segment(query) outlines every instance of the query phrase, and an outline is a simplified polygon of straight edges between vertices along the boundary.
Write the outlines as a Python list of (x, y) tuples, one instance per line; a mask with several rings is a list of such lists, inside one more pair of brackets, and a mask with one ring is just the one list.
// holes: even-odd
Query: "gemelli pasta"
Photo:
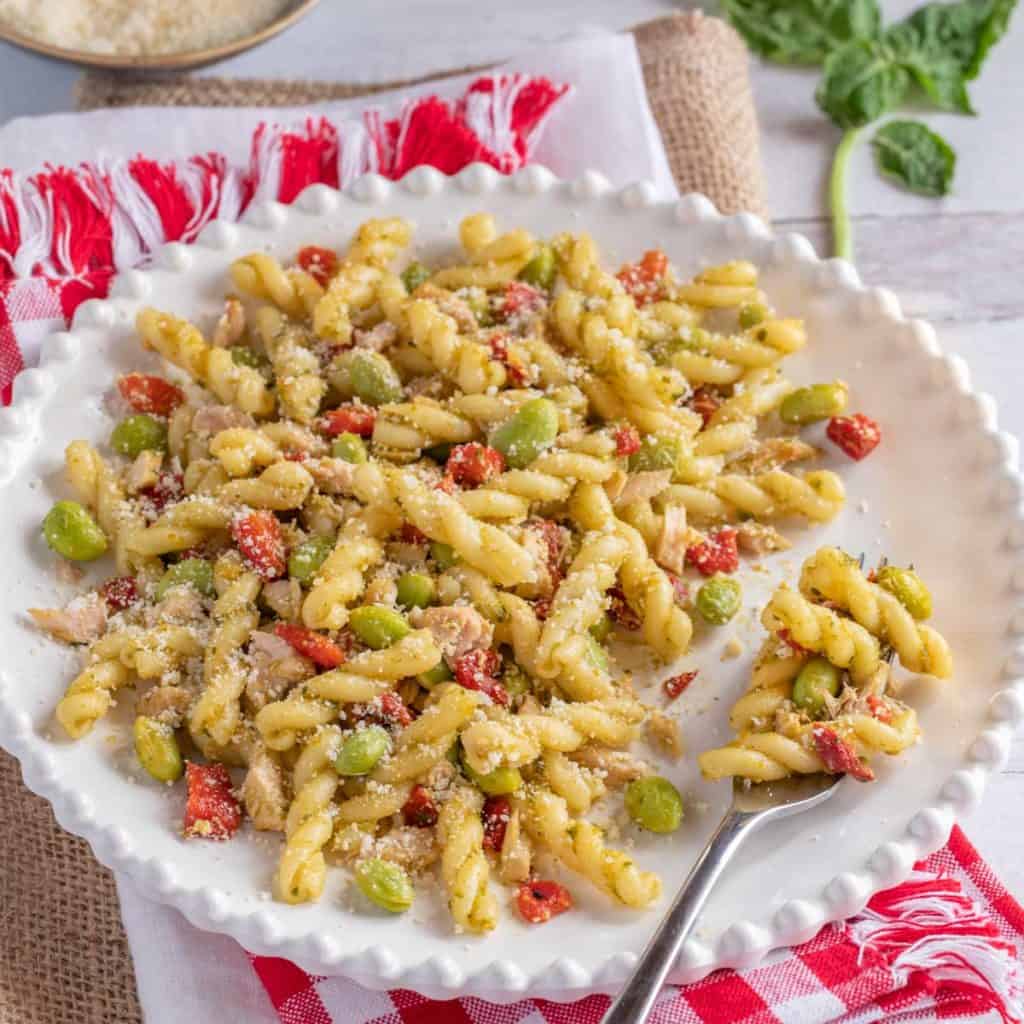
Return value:
[[(630, 633), (655, 662), (674, 663), (703, 631), (730, 620), (740, 606), (739, 557), (787, 548), (786, 530), (830, 522), (845, 504), (840, 476), (810, 464), (820, 453), (794, 429), (845, 409), (847, 390), (841, 382), (796, 390), (781, 363), (810, 342), (802, 322), (773, 311), (750, 262), (730, 262), (682, 280), (659, 249), (612, 273), (586, 233), (541, 239), (481, 212), (461, 222), (462, 256), (444, 267), (411, 260), (412, 227), (398, 217), (366, 221), (343, 251), (309, 246), (291, 258), (253, 252), (224, 269), (233, 294), (208, 330), (168, 310), (143, 309), (136, 320), (141, 345), (166, 361), (168, 377), (130, 374), (116, 382), (124, 414), (106, 451), (79, 439), (66, 448), (67, 479), (77, 501), (58, 501), (42, 526), (52, 550), (71, 561), (112, 556), (114, 576), (64, 609), (33, 609), (38, 625), (82, 650), (82, 665), (55, 712), (68, 736), (82, 739), (118, 700), (133, 701), (139, 765), (163, 785), (184, 777), (184, 835), (228, 840), (243, 823), (282, 836), (273, 894), (289, 904), (318, 899), (331, 865), (352, 869), (361, 896), (396, 914), (411, 904), (414, 878), (436, 866), (456, 929), (485, 933), (500, 917), (494, 885), (517, 884), (519, 912), (537, 922), (572, 906), (564, 886), (535, 878), (534, 863), (542, 851), (619, 904), (642, 909), (658, 899), (662, 884), (586, 816), (596, 801), (620, 800), (639, 826), (660, 834), (678, 828), (684, 805), (676, 789), (631, 748), (644, 728), (678, 751), (673, 721), (647, 702), (618, 657)], [(910, 570), (867, 577), (842, 553), (826, 547), (806, 563), (796, 589), (779, 588), (762, 614), (771, 637), (733, 714), (738, 741), (700, 756), (705, 775), (773, 779), (795, 772), (845, 770), (863, 777), (867, 752), (901, 750), (917, 737), (913, 712), (887, 693), (890, 649), (909, 670), (949, 675), (949, 649), (920, 613), (928, 593)]]

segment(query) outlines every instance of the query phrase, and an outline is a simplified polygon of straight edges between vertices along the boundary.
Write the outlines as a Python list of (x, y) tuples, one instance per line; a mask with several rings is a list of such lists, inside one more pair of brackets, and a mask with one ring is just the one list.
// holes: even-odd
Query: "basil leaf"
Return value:
[(865, 125), (897, 106), (905, 96), (911, 80), (908, 73), (881, 44), (868, 40), (853, 40), (826, 57), (823, 77), (814, 97), (818, 105), (840, 127), (847, 130)]
[(909, 190), (927, 196), (942, 196), (948, 194), (955, 170), (956, 154), (945, 140), (920, 122), (905, 120), (889, 121), (877, 131), (872, 141), (878, 167), (881, 172), (895, 179)]
[(904, 21), (887, 29), (883, 42), (896, 61), (905, 67), (932, 102), (941, 109), (964, 113), (973, 113), (965, 84), (977, 75), (986, 56), (1005, 31), (1016, 0), (962, 0), (951, 4), (932, 3), (921, 8)]
[(880, 14), (876, 0), (722, 0), (721, 5), (734, 28), (744, 37), (751, 49), (770, 60), (790, 64), (820, 64), (829, 53), (851, 39), (877, 37), (880, 30)]

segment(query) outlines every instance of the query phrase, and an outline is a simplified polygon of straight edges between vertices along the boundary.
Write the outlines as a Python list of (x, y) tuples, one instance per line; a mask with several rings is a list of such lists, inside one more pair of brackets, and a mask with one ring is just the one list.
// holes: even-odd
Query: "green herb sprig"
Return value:
[[(835, 255), (849, 259), (852, 255), (852, 232), (847, 206), (847, 164), (862, 128), (913, 99), (944, 111), (974, 115), (966, 85), (978, 75), (989, 52), (1004, 34), (1018, 0), (961, 0), (955, 3), (928, 3), (900, 22), (884, 27), (877, 0), (721, 0), (726, 15), (754, 52), (779, 63), (822, 67), (823, 75), (815, 94), (818, 105), (844, 133), (834, 156), (829, 191)], [(915, 193), (930, 196), (947, 195), (952, 183), (957, 157), (947, 141), (919, 121), (899, 120), (887, 123), (876, 132), (871, 142), (879, 172)]]

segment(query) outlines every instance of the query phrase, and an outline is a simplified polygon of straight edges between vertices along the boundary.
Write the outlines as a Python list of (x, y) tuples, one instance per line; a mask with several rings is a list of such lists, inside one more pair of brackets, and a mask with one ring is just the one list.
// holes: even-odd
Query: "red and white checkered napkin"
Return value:
[[(743, 971), (720, 971), (693, 985), (666, 988), (650, 1019), (652, 1024), (864, 1024), (871, 1022), (1008, 1021), (1020, 1019), (1024, 994), (1024, 910), (1003, 887), (959, 829), (955, 827), (947, 846), (920, 864), (907, 882), (874, 897), (863, 913), (842, 925), (829, 925), (807, 944), (771, 955), (763, 966)], [(531, 998), (505, 1007), (474, 998), (434, 1002), (407, 990), (371, 992), (343, 979), (312, 977), (285, 960), (255, 957), (251, 959), (282, 1024), (598, 1024), (611, 1000), (598, 994), (567, 1005)]]

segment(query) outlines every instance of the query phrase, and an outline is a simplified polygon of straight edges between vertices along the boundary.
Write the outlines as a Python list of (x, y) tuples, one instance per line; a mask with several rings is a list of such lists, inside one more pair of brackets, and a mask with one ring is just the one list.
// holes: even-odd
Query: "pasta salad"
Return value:
[[(139, 340), (171, 366), (166, 377), (132, 372), (115, 382), (122, 413), (104, 452), (79, 439), (66, 448), (66, 475), (77, 500), (58, 500), (43, 522), (43, 536), (64, 565), (110, 556), (115, 568), (105, 583), (61, 609), (31, 609), (38, 626), (83, 652), (83, 664), (55, 712), (68, 736), (81, 739), (118, 700), (133, 700), (135, 752), (155, 782), (182, 786), (184, 836), (229, 840), (243, 824), (283, 835), (273, 893), (290, 904), (319, 898), (329, 862), (345, 865), (368, 900), (396, 914), (412, 905), (415, 878), (437, 865), (456, 929), (486, 933), (499, 918), (491, 877), (513, 887), (520, 915), (537, 923), (572, 906), (568, 889), (535, 873), (542, 851), (624, 906), (642, 908), (659, 898), (661, 883), (586, 816), (596, 801), (618, 798), (637, 825), (663, 835), (680, 827), (683, 798), (632, 746), (643, 735), (674, 757), (681, 754), (677, 723), (658, 706), (682, 692), (693, 673), (671, 676), (655, 700), (637, 688), (615, 652), (629, 641), (660, 665), (676, 663), (696, 635), (729, 622), (741, 608), (740, 558), (787, 549), (789, 527), (830, 522), (844, 505), (839, 475), (813, 466), (819, 450), (800, 436), (802, 426), (828, 420), (827, 437), (854, 460), (879, 444), (878, 426), (864, 414), (847, 415), (848, 389), (841, 380), (797, 389), (780, 365), (807, 342), (804, 324), (773, 311), (750, 262), (731, 262), (683, 281), (659, 249), (611, 273), (586, 233), (541, 240), (478, 213), (460, 223), (461, 259), (431, 268), (410, 259), (411, 225), (396, 217), (366, 221), (343, 253), (309, 245), (286, 263), (260, 251), (233, 262), (223, 313), (204, 330), (169, 311), (145, 309), (137, 317)], [(913, 645), (900, 588), (860, 581), (839, 553), (824, 549), (805, 566), (800, 609), (775, 596), (764, 618), (776, 641), (788, 630), (797, 655), (758, 662), (788, 705), (815, 651), (855, 689), (876, 675), (846, 657), (836, 633), (866, 632), (881, 673), (880, 639), (912, 670), (948, 674), (948, 650), (920, 626)], [(701, 759), (706, 775), (778, 778), (774, 771), (712, 750)], [(853, 761), (780, 762), (792, 770), (854, 771), (866, 749), (852, 747)], [(747, 748), (765, 742), (761, 730), (742, 729)], [(820, 636), (803, 621), (824, 613)]]

